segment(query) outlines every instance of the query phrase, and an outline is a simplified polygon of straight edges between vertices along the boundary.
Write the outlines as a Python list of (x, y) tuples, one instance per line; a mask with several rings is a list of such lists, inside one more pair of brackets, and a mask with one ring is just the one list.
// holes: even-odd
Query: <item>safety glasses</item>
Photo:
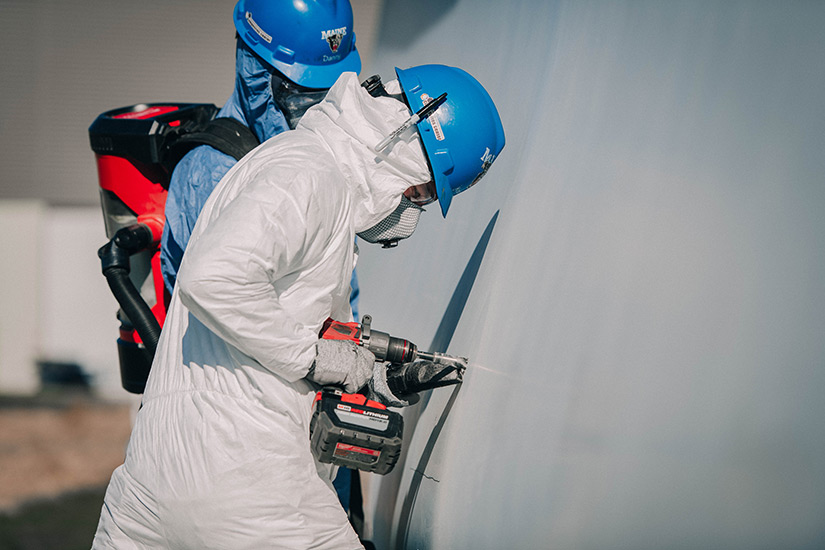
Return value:
[(326, 96), (328, 89), (316, 89), (303, 87), (288, 80), (277, 72), (273, 72), (271, 79), (271, 83), (273, 96), (273, 100), (286, 117), (291, 128), (295, 128), (300, 117), (311, 107), (316, 104), (321, 102)]
[(419, 206), (423, 206), (431, 203), (437, 200), (437, 193), (435, 184), (432, 180), (424, 184), (421, 184), (409, 187), (404, 193), (404, 196), (413, 203)]

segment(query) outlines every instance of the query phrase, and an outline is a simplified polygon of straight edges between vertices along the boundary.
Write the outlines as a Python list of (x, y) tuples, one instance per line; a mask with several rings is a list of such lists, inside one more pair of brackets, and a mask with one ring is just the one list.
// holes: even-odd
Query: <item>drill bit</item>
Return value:
[(468, 359), (463, 357), (458, 357), (440, 353), (438, 352), (432, 352), (418, 351), (417, 355), (419, 359), (427, 360), (437, 364), (455, 367), (462, 375), (468, 364)]

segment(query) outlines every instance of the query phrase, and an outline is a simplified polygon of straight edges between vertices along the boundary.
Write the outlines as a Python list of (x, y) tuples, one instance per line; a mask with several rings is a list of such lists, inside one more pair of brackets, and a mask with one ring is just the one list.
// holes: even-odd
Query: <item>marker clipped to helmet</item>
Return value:
[(430, 100), (420, 109), (409, 117), (404, 123), (391, 133), (375, 146), (374, 151), (379, 152), (386, 148), (390, 143), (398, 138), (402, 133), (415, 124), (428, 117), (442, 104), (446, 101), (447, 93), (445, 92), (433, 100)]

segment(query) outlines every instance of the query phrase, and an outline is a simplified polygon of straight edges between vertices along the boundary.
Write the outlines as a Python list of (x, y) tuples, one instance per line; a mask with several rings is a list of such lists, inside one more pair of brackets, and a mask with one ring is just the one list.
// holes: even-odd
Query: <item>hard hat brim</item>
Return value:
[(307, 88), (331, 88), (343, 72), (353, 72), (357, 74), (361, 71), (361, 59), (357, 50), (353, 49), (344, 59), (332, 65), (314, 65), (295, 63), (285, 63), (273, 58), (267, 61), (293, 82)]

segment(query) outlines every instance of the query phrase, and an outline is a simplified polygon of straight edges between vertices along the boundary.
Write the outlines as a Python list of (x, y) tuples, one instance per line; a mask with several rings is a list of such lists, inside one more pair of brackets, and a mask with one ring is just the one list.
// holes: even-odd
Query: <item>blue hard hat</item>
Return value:
[(240, 37), (255, 53), (294, 83), (307, 88), (329, 88), (343, 72), (350, 71), (358, 73), (361, 67), (360, 57), (356, 49), (352, 7), (349, 0), (239, 0), (234, 11), (234, 22)]
[(396, 67), (396, 73), (411, 112), (417, 112), (424, 104), (446, 92), (446, 101), (427, 118), (420, 121), (417, 125), (436, 185), (436, 190), (443, 216), (447, 213), (453, 196), (469, 188), (483, 176), (505, 145), (505, 137), (500, 117), (493, 101), (483, 86), (471, 75), (460, 69), (443, 65), (423, 65), (402, 70)]

